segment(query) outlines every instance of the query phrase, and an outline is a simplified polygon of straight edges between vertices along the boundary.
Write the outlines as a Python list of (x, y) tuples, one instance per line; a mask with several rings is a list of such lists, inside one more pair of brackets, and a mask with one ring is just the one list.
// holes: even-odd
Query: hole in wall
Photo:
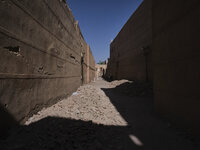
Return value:
[(39, 70), (43, 70), (44, 69), (42, 65), (41, 67), (40, 65)]
[(19, 53), (20, 51), (20, 47), (18, 46), (14, 47), (10, 46), (6, 47), (4, 47), (4, 48), (9, 50), (10, 52)]
[(4, 104), (5, 108), (9, 107), (8, 106), (8, 104)]
[(38, 72), (42, 74), (44, 72), (44, 68), (45, 67), (41, 66), (38, 68)]
[(74, 57), (71, 53), (70, 56), (72, 59), (75, 59), (75, 55)]

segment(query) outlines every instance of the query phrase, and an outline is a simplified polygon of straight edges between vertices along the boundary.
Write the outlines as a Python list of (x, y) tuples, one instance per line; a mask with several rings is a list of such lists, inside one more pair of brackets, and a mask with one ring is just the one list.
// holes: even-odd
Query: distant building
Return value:
[(96, 64), (95, 69), (96, 67), (96, 78), (98, 79), (100, 77), (104, 76), (106, 74), (107, 64), (108, 61), (106, 60), (104, 64)]

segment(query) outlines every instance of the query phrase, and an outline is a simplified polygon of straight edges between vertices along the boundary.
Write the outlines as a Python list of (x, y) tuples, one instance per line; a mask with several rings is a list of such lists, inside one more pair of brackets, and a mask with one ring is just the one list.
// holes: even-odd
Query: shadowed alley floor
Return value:
[(11, 150), (29, 150), (33, 149), (42, 150), (71, 150), (75, 149), (84, 150), (135, 150), (139, 149), (152, 150), (188, 150), (199, 149), (199, 142), (193, 137), (172, 127), (165, 121), (160, 119), (153, 110), (152, 91), (148, 91), (149, 85), (141, 85), (136, 83), (125, 80), (109, 82), (100, 79), (90, 84), (82, 86), (70, 97), (61, 101), (54, 105), (39, 112), (28, 120), (24, 125), (10, 131), (10, 135), (5, 139), (0, 141), (0, 149)]

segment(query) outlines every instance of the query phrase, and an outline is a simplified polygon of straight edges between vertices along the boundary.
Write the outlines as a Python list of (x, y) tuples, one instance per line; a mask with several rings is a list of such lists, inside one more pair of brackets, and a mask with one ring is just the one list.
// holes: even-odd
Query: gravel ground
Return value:
[(0, 141), (0, 150), (55, 150), (71, 150), (75, 149), (82, 150), (139, 150), (143, 149), (148, 150), (191, 150), (200, 149), (198, 140), (191, 136), (183, 132), (176, 130), (170, 126), (168, 122), (162, 120), (154, 113), (152, 99), (151, 85), (142, 83), (132, 82), (124, 80), (109, 82), (100, 79), (87, 85), (82, 86), (68, 98), (63, 100), (48, 108), (45, 108), (30, 118), (24, 125), (10, 131), (10, 136), (3, 141)]
[(71, 97), (67, 98), (48, 108), (46, 108), (39, 112), (28, 120), (25, 124), (28, 125), (39, 120), (49, 116), (67, 118), (78, 120), (88, 121), (92, 121), (93, 123), (107, 125), (114, 125), (125, 126), (128, 124), (127, 123), (122, 117), (112, 104), (109, 99), (102, 90), (94, 85), (85, 85), (80, 87), (77, 91), (73, 93)]

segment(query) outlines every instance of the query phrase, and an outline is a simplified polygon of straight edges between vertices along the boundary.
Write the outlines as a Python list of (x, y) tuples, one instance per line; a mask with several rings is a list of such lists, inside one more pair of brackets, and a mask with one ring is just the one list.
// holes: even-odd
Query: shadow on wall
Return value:
[(2, 122), (0, 122), (0, 139), (3, 139), (7, 137), (8, 135), (8, 131), (11, 127), (18, 126), (18, 124), (16, 120), (12, 116), (5, 108), (7, 106), (3, 106), (1, 103), (0, 105), (0, 117)]
[[(113, 149), (113, 150), (124, 149), (129, 150), (133, 149), (135, 150), (140, 149), (141, 144), (139, 140), (136, 136), (132, 135), (129, 138), (130, 128), (121, 126), (107, 126), (95, 124), (90, 121), (88, 122), (83, 121), (79, 120), (74, 120), (63, 118), (52, 117), (48, 117), (36, 122), (31, 124), (27, 126), (22, 126), (18, 129), (14, 131), (14, 134), (4, 141), (0, 141), (1, 148), (5, 150), (10, 149), (24, 149), (31, 150), (50, 149), (54, 150), (67, 149), (96, 150)], [(136, 144), (133, 143), (130, 138), (134, 139), (136, 142)]]

